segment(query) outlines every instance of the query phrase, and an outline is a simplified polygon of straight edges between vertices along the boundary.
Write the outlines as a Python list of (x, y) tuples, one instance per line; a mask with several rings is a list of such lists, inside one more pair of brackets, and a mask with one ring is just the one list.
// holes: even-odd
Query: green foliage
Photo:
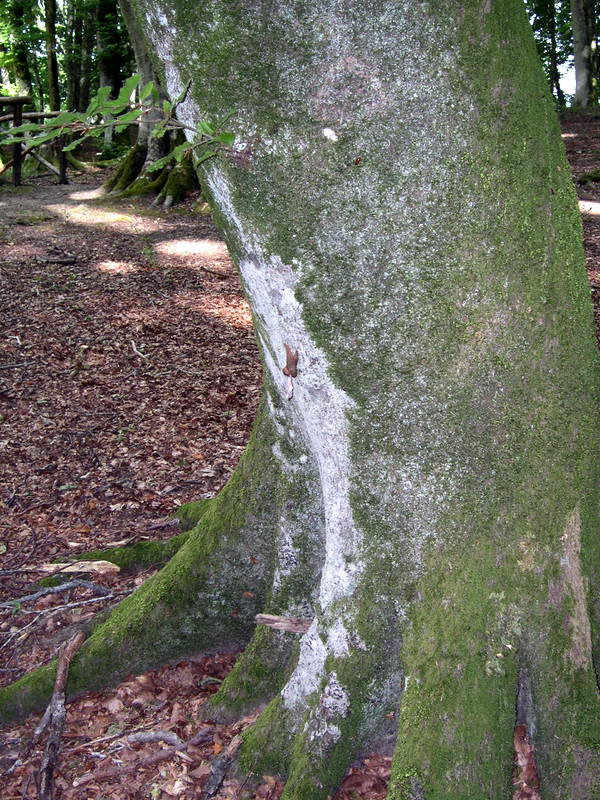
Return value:
[[(166, 156), (156, 161), (148, 168), (149, 172), (159, 170), (174, 162), (179, 163), (194, 153), (197, 164), (232, 149), (235, 139), (235, 134), (223, 130), (223, 126), (230, 115), (220, 122), (213, 124), (202, 120), (194, 129), (185, 125), (175, 118), (176, 107), (185, 97), (189, 88), (189, 84), (179, 97), (170, 102), (166, 100), (159, 106), (155, 105), (158, 101), (158, 91), (152, 82), (148, 83), (141, 89), (139, 102), (131, 103), (131, 97), (139, 87), (140, 75), (134, 75), (126, 80), (116, 99), (109, 99), (110, 87), (101, 87), (83, 112), (65, 111), (40, 123), (29, 122), (5, 131), (0, 131), (0, 146), (22, 143), (30, 150), (55, 141), (66, 134), (76, 138), (62, 148), (66, 151), (73, 150), (87, 138), (102, 136), (107, 127), (114, 126), (116, 132), (121, 132), (132, 124), (139, 123), (146, 114), (160, 110), (163, 116), (154, 126), (152, 136), (160, 137), (171, 131), (185, 130), (193, 132), (192, 140), (178, 145)], [(153, 104), (147, 103), (151, 99)]]
[(560, 105), (565, 105), (565, 97), (560, 88), (558, 80), (560, 68), (571, 63), (573, 52), (573, 34), (571, 22), (571, 10), (569, 0), (526, 0), (525, 4), (531, 23), (539, 55), (553, 93)]

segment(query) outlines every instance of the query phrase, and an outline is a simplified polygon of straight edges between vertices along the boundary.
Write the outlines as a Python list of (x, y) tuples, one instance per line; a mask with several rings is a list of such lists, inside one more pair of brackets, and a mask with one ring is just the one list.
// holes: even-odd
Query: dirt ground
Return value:
[[(196, 195), (169, 213), (153, 211), (148, 201), (117, 202), (101, 196), (102, 172), (73, 178), (69, 187), (57, 186), (44, 177), (19, 189), (0, 185), (0, 686), (55, 656), (59, 645), (82, 623), (135, 588), (151, 574), (85, 573), (89, 585), (27, 601), (50, 560), (107, 546), (172, 536), (178, 530), (171, 516), (180, 503), (214, 495), (230, 476), (246, 443), (259, 396), (261, 373), (249, 312), (225, 247)], [(232, 667), (233, 656), (215, 654), (129, 678), (114, 690), (89, 694), (69, 705), (57, 773), (56, 798), (199, 798), (216, 781), (215, 798), (278, 798), (283, 786), (276, 776), (253, 776), (251, 780), (219, 772), (236, 747), (247, 718), (229, 727), (198, 722), (198, 709)], [(576, 180), (600, 167), (600, 119), (573, 116), (563, 123), (563, 135), (577, 187), (583, 219), (588, 273), (598, 321), (600, 300), (600, 182)], [(354, 765), (338, 794), (339, 800), (379, 800), (385, 796), (391, 758), (388, 748)], [(36, 777), (43, 755), (43, 740), (5, 782), (4, 798), (37, 798)], [(9, 769), (31, 741), (39, 715), (0, 732), (0, 771)], [(139, 733), (155, 734), (141, 743)]]

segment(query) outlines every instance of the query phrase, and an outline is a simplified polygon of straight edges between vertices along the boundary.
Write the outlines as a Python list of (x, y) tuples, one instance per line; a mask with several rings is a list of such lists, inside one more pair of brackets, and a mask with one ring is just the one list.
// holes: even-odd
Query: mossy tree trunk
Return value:
[[(249, 644), (207, 712), (227, 717), (268, 702), (243, 744), (241, 765), (259, 774), (276, 769), (287, 776), (284, 800), (328, 797), (357, 753), (397, 714), (398, 738), (389, 798), (507, 798), (510, 792), (514, 725), (526, 724), (537, 750), (544, 799), (590, 800), (600, 794), (598, 700), (593, 641), (597, 647), (598, 585), (595, 400), (598, 382), (590, 300), (582, 256), (580, 222), (553, 108), (521, 0), (443, 2), (254, 2), (136, 0), (137, 17), (155, 46), (171, 95), (193, 78), (192, 94), (181, 110), (191, 122), (235, 112), (236, 153), (204, 163), (204, 178), (251, 303), (265, 367), (265, 395), (251, 442), (234, 477), (217, 498), (187, 510), (188, 523), (198, 523), (167, 566), (96, 629), (72, 665), (72, 694), (184, 653)], [(52, 668), (25, 678), (1, 695), (5, 717), (40, 704), (50, 690)], [(302, 637), (253, 626), (257, 611), (313, 620)], [(283, 376), (287, 346), (299, 354), (297, 378)]]

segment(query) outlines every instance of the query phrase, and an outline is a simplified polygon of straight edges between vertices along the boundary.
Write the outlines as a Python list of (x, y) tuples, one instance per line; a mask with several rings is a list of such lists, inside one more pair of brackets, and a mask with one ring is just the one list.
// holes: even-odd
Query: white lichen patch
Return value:
[(346, 692), (338, 680), (336, 673), (332, 672), (328, 677), (328, 681), (321, 694), (318, 705), (313, 708), (304, 728), (307, 739), (312, 742), (315, 749), (323, 754), (337, 742), (341, 734), (340, 728), (333, 720), (346, 717), (350, 708), (350, 702)]
[(290, 527), (285, 518), (280, 519), (279, 527), (278, 562), (274, 572), (273, 583), (273, 592), (277, 593), (281, 587), (282, 579), (292, 574), (298, 565), (298, 551), (294, 544), (293, 537), (294, 529)]
[(300, 652), (297, 664), (293, 674), (282, 691), (283, 700), (286, 707), (300, 716), (304, 714), (306, 707), (306, 699), (319, 688), (323, 674), (327, 651), (317, 631), (317, 623), (315, 619), (307, 632), (302, 638), (300, 645)]
[[(163, 64), (165, 73), (165, 88), (170, 98), (178, 98), (188, 82), (183, 80), (173, 60), (174, 42), (177, 33), (159, 6), (156, 11), (148, 10), (146, 14), (147, 23), (146, 29), (157, 55)], [(179, 121), (190, 128), (194, 128), (200, 120), (198, 108), (188, 92), (187, 96), (177, 107), (177, 117)], [(188, 141), (192, 140), (194, 136), (193, 130), (183, 130)]]
[[(233, 228), (243, 252), (239, 265), (253, 309), (262, 330), (268, 333), (268, 341), (263, 340), (265, 363), (296, 428), (300, 431), (317, 464), (320, 479), (325, 519), (325, 556), (318, 600), (324, 610), (334, 600), (351, 594), (355, 587), (362, 568), (360, 558), (360, 535), (354, 522), (349, 499), (349, 468), (347, 411), (352, 407), (352, 400), (330, 380), (326, 356), (314, 343), (302, 319), (302, 308), (295, 295), (296, 275), (278, 256), (266, 255), (257, 234), (247, 230), (234, 207), (229, 188), (219, 169), (215, 167), (209, 172), (208, 181), (212, 195)], [(294, 399), (288, 403), (286, 380), (281, 368), (285, 365), (286, 344), (299, 352), (298, 375), (294, 380)]]

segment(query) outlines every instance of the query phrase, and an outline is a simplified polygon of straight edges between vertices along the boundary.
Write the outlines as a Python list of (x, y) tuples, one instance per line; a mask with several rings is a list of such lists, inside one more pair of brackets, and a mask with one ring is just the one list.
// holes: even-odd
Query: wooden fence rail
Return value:
[[(21, 183), (23, 158), (28, 152), (47, 168), (58, 176), (60, 184), (68, 184), (66, 155), (63, 151), (64, 142), (62, 135), (58, 140), (59, 165), (58, 169), (30, 148), (23, 151), (22, 143), (13, 143), (13, 152), (12, 163), (13, 185), (18, 187)], [(32, 99), (27, 96), (18, 96), (12, 97), (0, 96), (0, 108), (9, 107), (11, 111), (0, 116), (0, 123), (12, 121), (13, 127), (19, 127), (25, 119), (32, 121), (57, 116), (60, 112), (23, 112), (23, 107), (32, 103)]]

